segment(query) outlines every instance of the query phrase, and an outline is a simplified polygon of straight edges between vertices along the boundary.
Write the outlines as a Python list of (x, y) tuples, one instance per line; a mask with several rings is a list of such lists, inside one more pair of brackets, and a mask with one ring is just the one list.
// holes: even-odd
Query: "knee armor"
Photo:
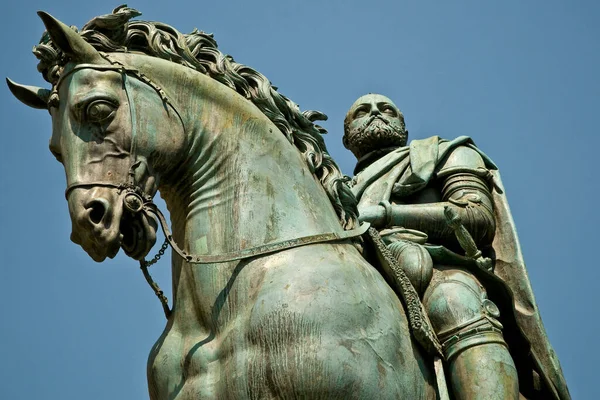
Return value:
[(460, 270), (437, 271), (430, 286), (426, 290), (423, 301), (429, 317), (443, 349), (445, 357), (449, 361), (465, 349), (482, 344), (493, 343), (499, 343), (506, 346), (502, 333), (502, 325), (498, 320), (500, 313), (497, 306), (487, 298), (487, 294), (484, 289), (474, 277), (468, 273)]

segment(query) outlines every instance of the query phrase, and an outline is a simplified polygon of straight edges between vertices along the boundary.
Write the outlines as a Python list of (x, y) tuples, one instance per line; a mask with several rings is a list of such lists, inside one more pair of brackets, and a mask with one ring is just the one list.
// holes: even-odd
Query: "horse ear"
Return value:
[(94, 63), (92, 62), (105, 63), (105, 61), (100, 55), (96, 49), (88, 43), (74, 30), (47, 13), (39, 10), (37, 13), (42, 20), (52, 40), (56, 45), (61, 50), (75, 61), (79, 62)]
[(21, 85), (7, 78), (6, 79), (7, 85), (14, 96), (24, 104), (33, 108), (42, 109), (46, 109), (48, 108), (47, 104), (51, 91), (43, 88), (32, 86)]

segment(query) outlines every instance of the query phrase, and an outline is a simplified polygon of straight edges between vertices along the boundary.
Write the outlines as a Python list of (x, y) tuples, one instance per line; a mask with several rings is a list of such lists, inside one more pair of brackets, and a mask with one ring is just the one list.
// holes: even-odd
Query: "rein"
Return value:
[(136, 181), (135, 174), (136, 169), (141, 165), (143, 161), (136, 161), (136, 114), (132, 96), (131, 97), (127, 76), (131, 75), (155, 90), (165, 104), (170, 106), (178, 116), (183, 126), (183, 119), (175, 107), (168, 99), (163, 89), (136, 69), (129, 68), (117, 61), (113, 60), (105, 53), (99, 54), (111, 64), (79, 64), (60, 77), (53, 90), (54, 95), (58, 96), (58, 87), (67, 76), (79, 70), (86, 69), (92, 69), (102, 71), (115, 71), (121, 73), (123, 78), (123, 86), (129, 105), (131, 120), (131, 147), (129, 156), (132, 160), (126, 183), (116, 183), (104, 181), (88, 182), (76, 182), (68, 185), (65, 191), (65, 196), (67, 200), (71, 191), (78, 188), (86, 188), (96, 186), (108, 187), (117, 189), (119, 193), (124, 192), (123, 205), (128, 212), (134, 215), (140, 213), (151, 215), (157, 219), (165, 236), (165, 240), (157, 254), (148, 262), (144, 258), (139, 261), (142, 272), (147, 282), (153, 290), (160, 301), (167, 320), (171, 314), (171, 310), (168, 304), (168, 300), (159, 286), (152, 278), (147, 268), (154, 264), (162, 257), (169, 246), (185, 261), (192, 264), (203, 264), (222, 263), (241, 260), (273, 253), (307, 245), (346, 240), (361, 236), (369, 229), (370, 224), (366, 223), (361, 224), (358, 228), (337, 233), (333, 232), (300, 237), (262, 245), (237, 251), (214, 255), (206, 254), (199, 255), (189, 254), (180, 248), (174, 240), (165, 217), (153, 201), (152, 196), (146, 194)]
[[(143, 212), (154, 215), (159, 222), (164, 235), (165, 235), (165, 240), (161, 248), (151, 261), (140, 260), (140, 267), (147, 281), (161, 302), (167, 320), (171, 313), (166, 296), (159, 286), (152, 279), (146, 268), (156, 263), (161, 257), (169, 246), (183, 259), (190, 264), (205, 264), (222, 263), (241, 260), (274, 253), (299, 247), (314, 244), (324, 243), (344, 240), (362, 236), (371, 228), (369, 223), (363, 223), (356, 229), (344, 231), (340, 234), (335, 232), (311, 235), (265, 244), (250, 248), (216, 255), (206, 254), (199, 255), (189, 254), (180, 248), (176, 243), (173, 238), (165, 218), (161, 211), (151, 200), (145, 204), (141, 208), (134, 212)], [(129, 192), (124, 199), (125, 206), (130, 210), (126, 201)]]

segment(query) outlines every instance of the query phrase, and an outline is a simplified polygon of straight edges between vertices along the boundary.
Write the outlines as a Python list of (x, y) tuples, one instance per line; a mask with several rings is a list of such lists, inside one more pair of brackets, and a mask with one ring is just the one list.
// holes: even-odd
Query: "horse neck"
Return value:
[(189, 91), (185, 109), (189, 151), (172, 177), (161, 177), (161, 191), (170, 211), (175, 239), (191, 253), (202, 254), (217, 254), (249, 248), (268, 243), (319, 233), (341, 231), (341, 226), (324, 190), (309, 171), (299, 151), (290, 143), (268, 118), (251, 103), (224, 86), (204, 76), (198, 76), (198, 85), (190, 99), (189, 89), (183, 88), (177, 92)]

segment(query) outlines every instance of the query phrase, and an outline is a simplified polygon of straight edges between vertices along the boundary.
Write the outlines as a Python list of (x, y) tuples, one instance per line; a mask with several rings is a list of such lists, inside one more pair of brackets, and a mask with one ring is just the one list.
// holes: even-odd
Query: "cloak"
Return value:
[(471, 260), (452, 252), (442, 246), (425, 245), (434, 260), (442, 258), (447, 265), (449, 259), (466, 268), (476, 276), (485, 287), (490, 299), (498, 305), (504, 327), (504, 336), (518, 371), (520, 391), (528, 399), (545, 399), (566, 400), (571, 398), (558, 359), (548, 340), (532, 290), (514, 223), (503, 188), (498, 168), (485, 154), (478, 149), (469, 137), (462, 136), (450, 141), (435, 136), (422, 140), (413, 140), (409, 146), (396, 149), (383, 156), (358, 173), (353, 180), (352, 190), (359, 201), (360, 206), (376, 205), (385, 200), (390, 201), (391, 197), (401, 198), (415, 193), (425, 188), (429, 182), (435, 179), (443, 160), (457, 147), (466, 146), (478, 152), (484, 161), (492, 188), (492, 198), (496, 223), (496, 229), (492, 247), (486, 254), (494, 263), (494, 272), (483, 271)]

